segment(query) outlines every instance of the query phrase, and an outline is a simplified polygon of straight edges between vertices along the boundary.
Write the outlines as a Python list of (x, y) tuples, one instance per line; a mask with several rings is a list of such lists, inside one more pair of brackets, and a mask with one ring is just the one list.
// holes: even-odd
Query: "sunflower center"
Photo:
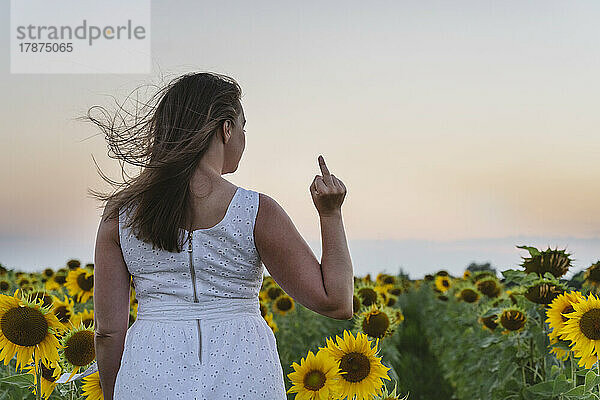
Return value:
[(370, 363), (368, 357), (363, 354), (355, 352), (351, 352), (343, 356), (340, 361), (340, 368), (341, 372), (347, 372), (341, 375), (346, 381), (353, 382), (359, 382), (366, 378), (369, 374), (370, 370)]
[(67, 360), (72, 364), (76, 366), (84, 366), (92, 362), (95, 358), (94, 339), (94, 332), (87, 330), (82, 330), (77, 332), (76, 332), (67, 340), (65, 349), (64, 350), (64, 354)]
[(60, 284), (65, 284), (66, 282), (66, 276), (64, 275), (56, 275), (54, 278), (55, 282), (59, 283)]
[(267, 294), (268, 296), (271, 300), (275, 300), (278, 297), (283, 294), (283, 290), (281, 288), (277, 287), (271, 287), (267, 290)]
[(312, 370), (305, 375), (303, 383), (306, 389), (313, 391), (317, 391), (323, 387), (325, 383), (326, 377), (322, 371), (318, 370)]
[(593, 340), (600, 340), (600, 309), (595, 308), (588, 311), (583, 314), (580, 319), (579, 324), (581, 331), (588, 339)]
[(377, 292), (374, 290), (370, 288), (363, 288), (358, 291), (358, 295), (362, 298), (362, 304), (366, 306), (370, 306), (371, 305), (377, 301)]
[(569, 319), (563, 315), (562, 314), (563, 313), (570, 313), (574, 312), (574, 307), (573, 309), (572, 305), (567, 305), (569, 306), (565, 307), (561, 314), (561, 318), (562, 318), (563, 322), (565, 322)]
[(461, 293), (461, 297), (465, 302), (472, 303), (478, 300), (478, 295), (474, 290), (470, 289), (466, 288), (468, 289), (463, 289)]
[(516, 310), (509, 310), (503, 312), (500, 319), (502, 326), (506, 329), (510, 331), (514, 331), (518, 330), (523, 327), (526, 321), (526, 317), (520, 311)]
[(66, 306), (58, 306), (54, 311), (54, 313), (57, 317), (61, 323), (66, 323), (69, 321), (70, 317), (70, 313)]
[(292, 304), (290, 300), (288, 297), (281, 297), (277, 302), (277, 306), (279, 310), (283, 311), (287, 311), (291, 309), (292, 305)]
[(376, 338), (382, 338), (386, 333), (390, 325), (389, 319), (386, 313), (378, 311), (374, 311), (374, 312), (366, 316), (363, 321), (362, 326), (364, 333), (371, 337)]
[(93, 287), (93, 275), (89, 275), (86, 279), (85, 274), (86, 273), (81, 273), (81, 274), (77, 276), (77, 282), (80, 288), (84, 291), (90, 291)]
[(0, 290), (5, 291), (6, 291), (10, 288), (10, 284), (6, 281), (1, 281), (0, 284)]
[(442, 285), (445, 287), (449, 287), (450, 285), (449, 281), (445, 279), (443, 280), (442, 281)]
[(42, 313), (37, 309), (29, 307), (22, 307), (18, 306), (8, 310), (2, 317), (0, 321), (0, 328), (7, 339), (13, 343), (22, 346), (34, 346), (42, 342), (48, 333), (48, 322)]

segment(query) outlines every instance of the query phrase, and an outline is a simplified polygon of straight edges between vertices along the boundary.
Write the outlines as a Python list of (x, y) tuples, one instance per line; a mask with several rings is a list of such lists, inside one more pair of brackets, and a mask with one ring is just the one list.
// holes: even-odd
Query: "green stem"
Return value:
[[(524, 389), (527, 385), (526, 383), (525, 370), (523, 360), (519, 360), (519, 362), (521, 369), (522, 373), (523, 385)], [(517, 343), (517, 348), (520, 348), (521, 347), (520, 340), (518, 332), (516, 337)]]
[[(35, 365), (34, 370), (35, 375), (36, 373), (36, 400), (41, 400), (41, 380), (42, 376), (41, 371), (42, 373), (41, 365), (36, 365)], [(36, 348), (34, 348), (33, 357), (35, 363), (35, 356)], [(40, 360), (40, 364), (41, 364), (41, 358)]]
[(576, 386), (576, 380), (575, 367), (573, 355), (572, 351), (569, 351), (569, 356), (571, 368), (571, 374), (573, 382), (573, 388), (577, 387)]
[[(597, 368), (598, 374), (600, 377), (600, 359), (597, 353)], [(598, 386), (599, 393), (600, 395), (600, 383)]]

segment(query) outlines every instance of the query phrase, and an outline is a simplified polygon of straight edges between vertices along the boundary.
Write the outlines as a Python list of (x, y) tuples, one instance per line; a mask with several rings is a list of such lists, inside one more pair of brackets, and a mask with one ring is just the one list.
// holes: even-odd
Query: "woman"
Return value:
[[(323, 157), (317, 158), (323, 175), (316, 175), (309, 188), (320, 218), (323, 249), (322, 264), (317, 260), (287, 214), (275, 200), (265, 194), (239, 187), (224, 179), (222, 175), (236, 171), (245, 146), (245, 115), (240, 101), (241, 89), (231, 77), (213, 73), (190, 73), (177, 78), (157, 93), (157, 104), (141, 115), (135, 114), (131, 125), (120, 113), (105, 124), (87, 114), (107, 135), (110, 148), (124, 161), (143, 167), (139, 175), (129, 180), (114, 195), (96, 195), (107, 201), (98, 231), (95, 252), (94, 303), (96, 356), (104, 400), (152, 399), (286, 399), (284, 380), (274, 334), (260, 313), (258, 297), (265, 267), (282, 289), (300, 303), (318, 313), (337, 319), (352, 318), (353, 270), (342, 223), (341, 206), (346, 194), (345, 185), (328, 170)], [(138, 300), (137, 319), (128, 330), (130, 303), (130, 277)]]

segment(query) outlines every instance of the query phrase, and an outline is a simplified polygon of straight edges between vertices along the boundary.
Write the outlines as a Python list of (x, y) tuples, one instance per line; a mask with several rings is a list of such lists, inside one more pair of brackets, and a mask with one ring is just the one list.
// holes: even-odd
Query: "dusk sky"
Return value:
[[(599, 2), (592, 1), (555, 1), (361, 2), (357, 1), (251, 2), (214, 3), (152, 1), (151, 20), (152, 74), (10, 74), (9, 35), (3, 34), (0, 62), (1, 103), (0, 216), (0, 263), (7, 267), (28, 271), (63, 267), (70, 257), (91, 263), (102, 204), (86, 195), (87, 189), (109, 190), (96, 171), (92, 156), (109, 177), (120, 180), (119, 162), (108, 157), (106, 142), (95, 126), (75, 120), (95, 104), (114, 108), (113, 95), (120, 101), (140, 84), (163, 84), (180, 74), (195, 71), (213, 71), (230, 75), (242, 85), (246, 124), (246, 148), (236, 172), (223, 177), (238, 186), (268, 194), (280, 203), (320, 259), (321, 249), (319, 220), (308, 189), (318, 169), (317, 156), (322, 153), (331, 172), (343, 181), (349, 191), (341, 211), (356, 275), (404, 269), (414, 279), (443, 268), (460, 275), (470, 262), (490, 262), (498, 271), (515, 267), (527, 253), (515, 245), (567, 248), (573, 255), (577, 271), (600, 259), (600, 145), (598, 101), (600, 86)], [(9, 3), (2, 2), (2, 25), (10, 25)]]

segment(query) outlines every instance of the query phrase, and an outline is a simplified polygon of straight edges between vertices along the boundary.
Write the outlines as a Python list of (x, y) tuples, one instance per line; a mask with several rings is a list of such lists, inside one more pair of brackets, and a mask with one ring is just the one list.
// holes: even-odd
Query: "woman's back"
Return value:
[(264, 269), (254, 243), (253, 231), (258, 209), (259, 196), (257, 192), (238, 187), (222, 220), (212, 227), (189, 231), (180, 229), (185, 241), (185, 252), (175, 253), (153, 249), (150, 244), (140, 241), (124, 224), (127, 212), (119, 220), (119, 234), (124, 259), (133, 278), (138, 304), (137, 319), (128, 330), (121, 364), (115, 384), (114, 400), (150, 398), (185, 398), (209, 399), (234, 398), (241, 393), (252, 393), (256, 399), (285, 399), (285, 387), (274, 334), (260, 313), (258, 298)]

